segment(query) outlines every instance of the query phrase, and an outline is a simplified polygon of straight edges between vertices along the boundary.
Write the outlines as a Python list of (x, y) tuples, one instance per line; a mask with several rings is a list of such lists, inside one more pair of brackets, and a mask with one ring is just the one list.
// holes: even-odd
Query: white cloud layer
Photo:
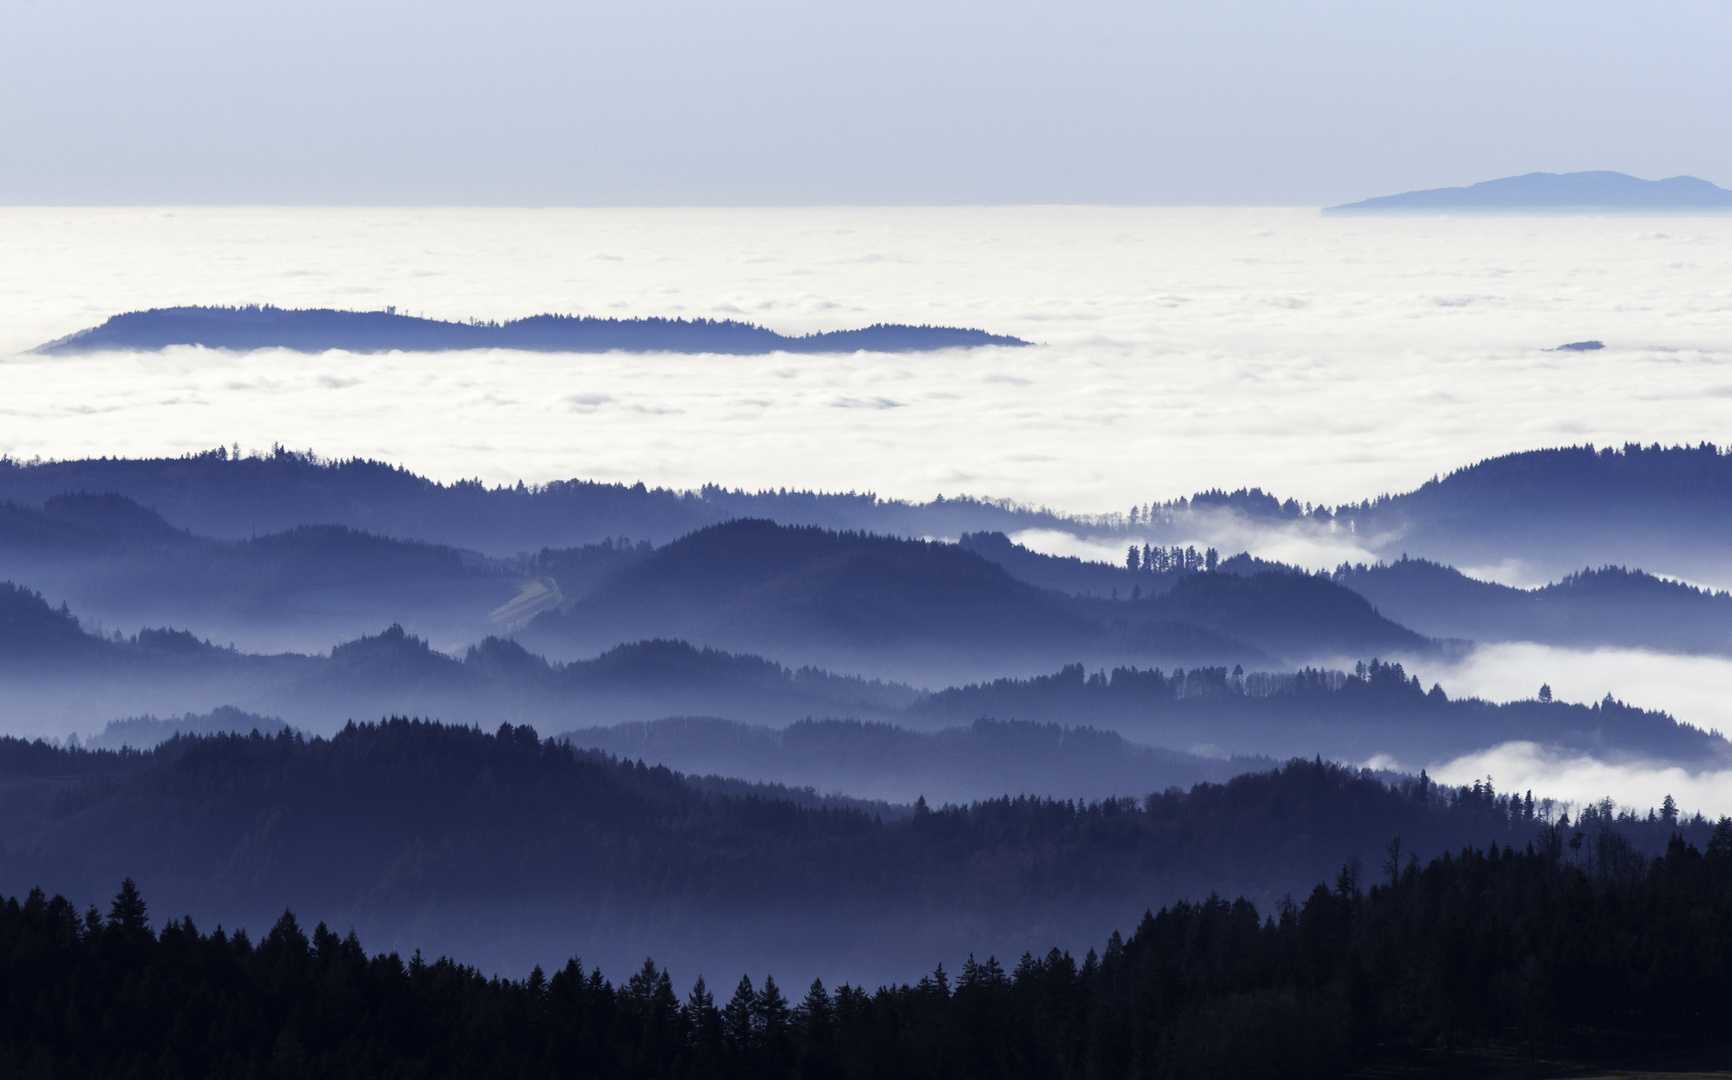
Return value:
[(1689, 770), (1675, 766), (1611, 763), (1585, 755), (1558, 754), (1530, 742), (1510, 742), (1446, 762), (1433, 764), (1429, 770), (1434, 780), (1462, 786), (1490, 777), (1497, 791), (1517, 794), (1532, 790), (1536, 798), (1550, 797), (1579, 808), (1609, 796), (1621, 807), (1643, 814), (1658, 807), (1666, 795), (1671, 794), (1686, 815), (1699, 812), (1711, 818), (1732, 813), (1732, 770)]
[[(1535, 697), (1542, 683), (1550, 686), (1559, 701), (1593, 702), (1609, 694), (1625, 702), (1667, 711), (1680, 720), (1708, 730), (1732, 731), (1732, 702), (1725, 690), (1732, 682), (1732, 659), (1712, 656), (1680, 656), (1625, 649), (1566, 649), (1527, 643), (1480, 646), (1456, 663), (1404, 659), (1405, 666), (1427, 685), (1439, 681), (1453, 697), (1476, 696), (1498, 702)], [(1635, 760), (1606, 760), (1516, 740), (1447, 761), (1429, 762), (1386, 758), (1371, 764), (1411, 771), (1425, 766), (1438, 781), (1462, 785), (1490, 776), (1501, 792), (1527, 791), (1580, 805), (1608, 797), (1643, 814), (1670, 793), (1686, 811), (1715, 816), (1732, 813), (1732, 772), (1705, 761), (1697, 769)]]
[[(1732, 376), (1732, 218), (1332, 219), (1297, 210), (1078, 208), (718, 210), (0, 209), (0, 450), (20, 457), (179, 453), (234, 442), (383, 457), (442, 479), (543, 480), (576, 476), (671, 485), (793, 486), (917, 497), (966, 491), (1097, 513), (1213, 487), (1252, 486), (1331, 503), (1412, 487), (1433, 474), (1487, 455), (1561, 443), (1724, 439)], [(503, 319), (541, 311), (746, 318), (792, 333), (893, 321), (973, 325), (1037, 340), (1039, 348), (899, 356), (555, 356), (488, 352), (430, 355), (226, 355), (188, 348), (154, 356), (30, 357), (20, 351), (129, 309), (168, 304), (263, 302)], [(1295, 533), (1263, 540), (1261, 553), (1324, 566), (1351, 555), (1340, 539)], [(1601, 353), (1543, 351), (1585, 337), (1607, 342)]]
[(1732, 683), (1732, 659), (1716, 656), (1687, 656), (1628, 649), (1566, 649), (1530, 643), (1482, 645), (1456, 663), (1406, 659), (1405, 664), (1428, 685), (1438, 681), (1452, 697), (1476, 696), (1495, 701), (1535, 698), (1542, 684), (1549, 685), (1558, 700), (1591, 703), (1609, 695), (1626, 702), (1669, 712), (1677, 719), (1704, 729), (1732, 733), (1732, 697), (1725, 692)]

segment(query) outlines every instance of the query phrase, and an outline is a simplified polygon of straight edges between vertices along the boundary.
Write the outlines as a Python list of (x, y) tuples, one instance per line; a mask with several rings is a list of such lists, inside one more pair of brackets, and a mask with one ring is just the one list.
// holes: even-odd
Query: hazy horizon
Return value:
[(460, 4), (265, 4), (241, 10), (203, 0), (147, 11), (112, 0), (70, 8), (12, 0), (0, 4), (0, 97), (29, 105), (0, 113), (0, 137), (13, 152), (0, 186), (0, 203), (622, 205), (1003, 204), (1320, 205), (1536, 171), (1611, 169), (1654, 179), (1682, 174), (1732, 184), (1723, 102), (1732, 84), (1717, 55), (1732, 18), (1716, 4), (1458, 4), (1446, 12), (1354, 2), (1291, 8), (1249, 1), (1199, 6), (1102, 0), (1060, 7), (1025, 0), (988, 9), (962, 0), (856, 8), (756, 0), (722, 9), (679, 0), (622, 8), (516, 0), (473, 13)]

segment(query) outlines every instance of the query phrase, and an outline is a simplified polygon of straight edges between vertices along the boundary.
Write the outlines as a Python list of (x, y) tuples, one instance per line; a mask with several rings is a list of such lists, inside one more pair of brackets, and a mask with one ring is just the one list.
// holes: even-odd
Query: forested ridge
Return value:
[(758, 355), (772, 353), (916, 352), (993, 345), (1019, 348), (1028, 342), (979, 330), (938, 326), (876, 323), (866, 328), (788, 336), (754, 324), (731, 320), (644, 317), (624, 318), (543, 314), (505, 321), (485, 320), (449, 321), (399, 314), (394, 308), (378, 311), (279, 308), (269, 304), (234, 307), (200, 306), (149, 309), (111, 316), (103, 323), (43, 345), (34, 351), (47, 354), (164, 349), (178, 344), (240, 350), (277, 348), (310, 353), (336, 349), (365, 353), (397, 350), (430, 352), (489, 348), (549, 352), (656, 352)]
[(1530, 641), (1578, 646), (1617, 645), (1685, 652), (1725, 653), (1732, 650), (1732, 594), (1698, 587), (1620, 566), (1588, 567), (1532, 590), (1476, 580), (1438, 562), (1404, 557), (1371, 565), (1341, 563), (1332, 579), (1364, 596), (1391, 618), (1430, 635), (1489, 641)]
[[(751, 954), (835, 972), (839, 955), (890, 973), (947, 948), (1003, 951), (1007, 942), (1092, 940), (1152, 903), (1223, 890), (1270, 904), (1353, 856), (1371, 862), (1392, 834), (1423, 857), (1491, 838), (1520, 848), (1558, 822), (1562, 808), (1482, 784), (1450, 789), (1420, 777), (1392, 781), (1317, 760), (1145, 796), (1087, 802), (1011, 795), (954, 806), (917, 805), (899, 820), (846, 800), (824, 804), (769, 787), (743, 790), (589, 752), (507, 725), (495, 733), (407, 720), (351, 725), (329, 740), (292, 734), (176, 738), (144, 754), (65, 749), (0, 739), (0, 891), (23, 892), (35, 884), (88, 901), (129, 875), (175, 912), (251, 926), (283, 906), (389, 937), (386, 943), (504, 958), (532, 956), (513, 943), (526, 927), (616, 967), (628, 941), (668, 959), (696, 962), (727, 942), (754, 941)], [(1570, 825), (1589, 839), (1616, 833), (1645, 853), (1661, 850), (1672, 830), (1705, 844), (1707, 822), (1594, 807), (1576, 812)], [(414, 938), (404, 930), (453, 910), (468, 913)]]
[(539, 966), (523, 979), (494, 978), (452, 961), (367, 953), (359, 939), (318, 925), (310, 936), (288, 912), (258, 940), (172, 917), (153, 933), (146, 903), (129, 878), (103, 914), (36, 891), (0, 905), (0, 1075), (80, 1077), (719, 1077), (788, 1078), (1329, 1077), (1369, 1064), (1399, 1065), (1418, 1051), (1502, 1047), (1513, 1060), (1539, 1064), (1565, 1046), (1576, 1055), (1712, 1045), (1726, 1038), (1722, 1022), (1732, 1003), (1732, 821), (1721, 820), (1702, 851), (1675, 835), (1662, 856), (1587, 863), (1568, 828), (1552, 827), (1525, 847), (1464, 848), (1421, 865), (1393, 845), (1381, 870), (1344, 866), (1333, 883), (1267, 909), (1214, 897), (1166, 906), (1079, 959), (1057, 949), (1007, 965), (991, 956), (899, 986), (811, 985), (795, 1003), (770, 975), (711, 990), (700, 977), (681, 1001), (672, 974), (651, 961), (617, 985), (575, 957), (548, 976)]
[(1732, 759), (1732, 748), (1721, 735), (1678, 722), (1665, 712), (1632, 706), (1610, 696), (1591, 704), (1532, 699), (1495, 703), (1475, 698), (1451, 698), (1437, 683), (1428, 690), (1399, 663), (1373, 659), (1348, 672), (1311, 668), (1288, 672), (1247, 672), (1241, 667), (1208, 666), (1167, 670), (1123, 666), (1091, 672), (1076, 663), (1051, 675), (1001, 679), (945, 689), (925, 696), (905, 710), (912, 717), (955, 720), (981, 715), (1036, 720), (1064, 719), (1114, 726), (1139, 723), (1171, 746), (1210, 740), (1247, 753), (1261, 744), (1272, 753), (1293, 737), (1348, 746), (1358, 732), (1366, 747), (1397, 742), (1416, 753), (1523, 738), (1555, 745), (1629, 745), (1654, 758), (1695, 764)]

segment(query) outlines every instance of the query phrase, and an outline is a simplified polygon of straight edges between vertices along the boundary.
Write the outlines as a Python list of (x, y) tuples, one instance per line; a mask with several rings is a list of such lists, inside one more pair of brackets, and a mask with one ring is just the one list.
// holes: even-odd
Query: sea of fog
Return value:
[[(1254, 486), (1326, 504), (1399, 490), (1484, 456), (1556, 444), (1727, 441), (1732, 379), (1732, 217), (1323, 218), (1314, 209), (1030, 208), (654, 209), (0, 208), (0, 451), (18, 458), (174, 454), (233, 444), (384, 458), (437, 478), (515, 482), (577, 477), (677, 486), (801, 487), (917, 498), (969, 492), (1094, 513), (1214, 487)], [(1025, 337), (1036, 347), (916, 355), (770, 356), (221, 353), (202, 350), (44, 358), (26, 350), (122, 311), (169, 304), (248, 304), (383, 309), (444, 318), (504, 319), (546, 311), (748, 319), (793, 334), (887, 321), (971, 326)], [(1726, 661), (1513, 647), (1487, 649), (1436, 675), (1451, 692), (1525, 697), (1546, 680), (1565, 698), (1616, 696), (1728, 731)], [(1516, 745), (1444, 769), (1572, 797), (1654, 802), (1663, 782), (1687, 805), (1732, 809), (1726, 777), (1646, 775), (1639, 765), (1568, 761)], [(1268, 556), (1327, 566), (1355, 552), (1328, 539), (1284, 533), (1223, 538)], [(1583, 338), (1605, 341), (1602, 352), (1550, 351)], [(1076, 540), (1026, 537), (1051, 550)]]

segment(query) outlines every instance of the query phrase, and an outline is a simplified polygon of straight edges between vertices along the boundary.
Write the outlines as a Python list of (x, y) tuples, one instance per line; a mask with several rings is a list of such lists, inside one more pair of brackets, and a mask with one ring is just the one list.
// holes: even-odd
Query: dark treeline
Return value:
[(1600, 1054), (1715, 1045), (1732, 997), (1732, 822), (1723, 818), (1702, 851), (1675, 835), (1662, 856), (1586, 865), (1566, 828), (1549, 829), (1521, 851), (1495, 843), (1419, 864), (1392, 842), (1381, 870), (1344, 866), (1334, 882), (1263, 912), (1244, 898), (1171, 904), (1079, 960), (1057, 949), (1006, 966), (994, 958), (879, 989), (814, 982), (796, 1002), (769, 976), (712, 991), (700, 977), (682, 1002), (671, 974), (651, 961), (617, 986), (579, 960), (514, 981), (450, 961), (367, 953), (358, 938), (318, 925), (309, 936), (288, 912), (255, 944), (243, 930), (203, 932), (187, 917), (151, 930), (146, 902), (128, 879), (104, 916), (38, 890), (0, 905), (0, 1075), (78, 1077), (275, 1077), (920, 1078), (1329, 1077), (1370, 1064), (1398, 1064), (1418, 1051), (1496, 1049), (1536, 1063), (1566, 1046), (1578, 1061)]
[[(842, 801), (820, 806), (782, 790), (726, 788), (542, 739), (527, 727), (482, 731), (403, 720), (350, 726), (329, 740), (284, 734), (175, 738), (142, 755), (67, 749), (0, 739), (0, 891), (22, 892), (36, 883), (71, 896), (94, 898), (131, 875), (170, 909), (209, 921), (258, 923), (284, 906), (406, 945), (528, 965), (547, 960), (549, 943), (615, 966), (651, 950), (666, 960), (695, 964), (744, 940), (783, 971), (895, 973), (955, 947), (1003, 952), (1008, 942), (1095, 940), (1151, 903), (1220, 891), (1271, 903), (1326, 874), (1349, 855), (1371, 861), (1391, 834), (1423, 857), (1491, 838), (1521, 847), (1556, 822), (1560, 808), (1481, 785), (1448, 789), (1421, 777), (1387, 783), (1365, 772), (1312, 760), (1180, 790), (1090, 802), (1009, 796), (953, 806), (920, 806), (899, 821)], [(1591, 842), (1613, 827), (1640, 851), (1657, 852), (1674, 829), (1702, 845), (1709, 826), (1699, 819), (1629, 817), (1600, 808), (1571, 822)], [(406, 938), (416, 921), (456, 908), (468, 915)]]

